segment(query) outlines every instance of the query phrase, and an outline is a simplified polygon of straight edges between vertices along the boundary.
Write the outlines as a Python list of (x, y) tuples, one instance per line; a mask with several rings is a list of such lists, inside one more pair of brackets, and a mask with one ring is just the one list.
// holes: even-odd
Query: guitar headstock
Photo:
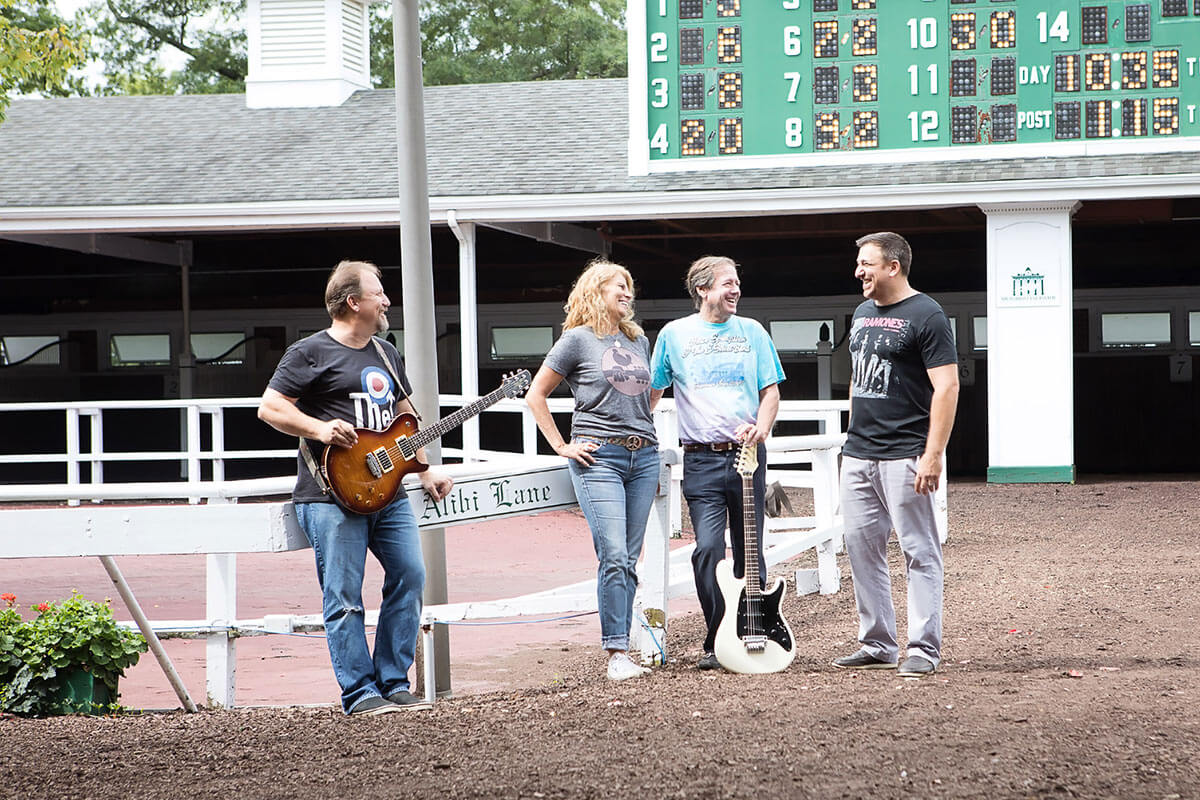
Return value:
[(743, 443), (739, 448), (736, 460), (735, 467), (738, 474), (744, 478), (752, 478), (758, 466), (757, 445)]
[(529, 370), (523, 370), (505, 375), (500, 389), (506, 398), (515, 398), (524, 393), (531, 383), (531, 376)]

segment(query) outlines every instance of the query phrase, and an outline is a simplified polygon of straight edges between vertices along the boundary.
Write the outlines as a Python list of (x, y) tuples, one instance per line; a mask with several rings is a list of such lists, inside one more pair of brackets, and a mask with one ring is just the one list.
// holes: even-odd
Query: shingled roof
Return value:
[[(0, 131), (0, 209), (345, 200), (394, 197), (396, 191), (395, 94), (389, 90), (358, 91), (338, 108), (247, 109), (242, 95), (154, 96), (14, 100)], [(431, 197), (486, 197), (761, 189), (853, 191), (870, 186), (941, 185), (950, 190), (984, 182), (1036, 182), (1138, 176), (1154, 179), (1200, 175), (1200, 154), (1193, 152), (901, 164), (773, 168), (670, 173), (630, 177), (627, 164), (628, 110), (625, 79), (427, 87), (425, 97)]]

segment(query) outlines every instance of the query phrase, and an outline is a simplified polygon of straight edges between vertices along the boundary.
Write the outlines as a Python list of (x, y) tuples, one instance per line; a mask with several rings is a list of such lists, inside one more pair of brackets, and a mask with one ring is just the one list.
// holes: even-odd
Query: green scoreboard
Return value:
[(914, 161), (1193, 150), (1200, 149), (1200, 0), (1041, 0), (630, 0), (627, 15), (630, 38), (630, 171), (635, 174), (671, 170)]

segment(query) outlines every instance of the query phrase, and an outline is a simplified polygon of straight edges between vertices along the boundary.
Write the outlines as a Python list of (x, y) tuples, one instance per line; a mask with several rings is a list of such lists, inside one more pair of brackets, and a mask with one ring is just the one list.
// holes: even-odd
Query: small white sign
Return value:
[(505, 474), (477, 476), (457, 480), (449, 495), (435, 503), (419, 484), (406, 489), (420, 527), (436, 528), (576, 506), (577, 501), (566, 465), (559, 467), (546, 467), (517, 475)]

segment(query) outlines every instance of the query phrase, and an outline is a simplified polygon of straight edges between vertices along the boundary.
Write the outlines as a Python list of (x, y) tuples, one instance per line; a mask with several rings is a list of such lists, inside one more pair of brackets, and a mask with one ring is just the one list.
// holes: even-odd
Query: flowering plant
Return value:
[(0, 612), (0, 710), (30, 716), (63, 713), (72, 709), (60, 696), (70, 674), (80, 670), (91, 673), (95, 686), (104, 685), (113, 699), (117, 697), (117, 682), (126, 668), (135, 664), (148, 647), (142, 634), (117, 626), (107, 599), (103, 603), (87, 600), (76, 591), (69, 599), (56, 603), (41, 603), (34, 607), (39, 615), (24, 621), (16, 608), (17, 597), (10, 593), (0, 594), (5, 607)]

